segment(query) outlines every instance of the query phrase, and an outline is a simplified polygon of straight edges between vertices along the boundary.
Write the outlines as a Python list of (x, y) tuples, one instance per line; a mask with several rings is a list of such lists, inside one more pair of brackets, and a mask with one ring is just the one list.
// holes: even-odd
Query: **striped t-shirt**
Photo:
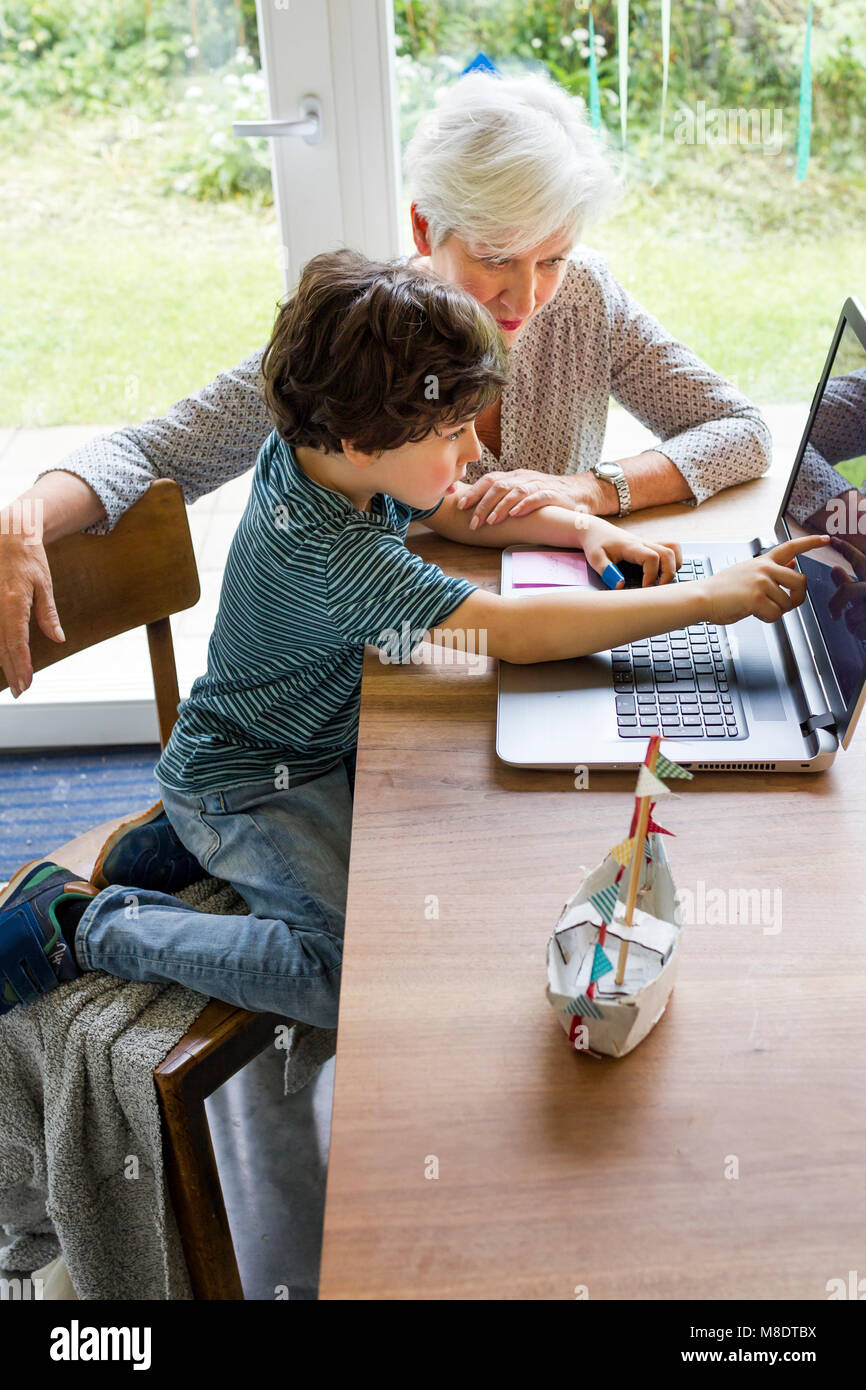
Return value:
[(283, 778), (326, 771), (356, 746), (364, 645), (369, 642), (394, 656), (406, 652), (405, 634), (420, 634), (447, 618), (477, 586), (464, 579), (451, 577), (404, 546), (410, 521), (430, 514), (378, 493), (367, 511), (359, 511), (348, 499), (307, 477), (290, 448), (274, 430), (262, 447), (256, 465), (251, 495), (228, 554), (217, 619), (209, 644), (207, 674), (198, 678), (179, 708), (177, 723), (155, 771), (161, 782), (177, 791), (199, 793), (229, 789), (249, 781)]

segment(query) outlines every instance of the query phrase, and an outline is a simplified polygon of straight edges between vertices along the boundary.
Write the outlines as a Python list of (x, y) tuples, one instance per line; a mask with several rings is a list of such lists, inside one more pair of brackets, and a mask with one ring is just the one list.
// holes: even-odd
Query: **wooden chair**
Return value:
[[(57, 606), (67, 641), (53, 644), (32, 620), (30, 638), (34, 672), (107, 639), (144, 624), (147, 628), (161, 743), (164, 748), (176, 719), (179, 694), (169, 615), (195, 605), (201, 593), (182, 492), (172, 480), (158, 480), (106, 536), (77, 534), (46, 546)], [(275, 1026), (292, 1021), (211, 1000), (190, 1029), (154, 1071), (163, 1124), (166, 1176), (194, 1295), (199, 1300), (243, 1300), (243, 1293), (205, 1110), (205, 1099), (274, 1041)], [(88, 880), (103, 842), (124, 816), (101, 825), (52, 852), (50, 857)], [(0, 690), (8, 684), (0, 670)]]

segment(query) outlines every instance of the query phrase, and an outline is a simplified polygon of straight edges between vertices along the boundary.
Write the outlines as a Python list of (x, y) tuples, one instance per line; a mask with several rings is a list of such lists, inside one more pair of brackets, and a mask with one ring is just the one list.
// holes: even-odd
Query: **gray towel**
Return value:
[[(0, 1224), (9, 1242), (0, 1248), (0, 1268), (29, 1271), (62, 1253), (78, 1298), (124, 1300), (191, 1299), (189, 1280), (163, 1174), (160, 1119), (153, 1070), (194, 1022), (208, 1001), (205, 996), (181, 986), (125, 981), (97, 970), (63, 986), (31, 1005), (14, 1009), (0, 1020)], [(287, 1094), (307, 1084), (334, 1051), (336, 1032), (297, 1024), (278, 1043), (286, 1046), (285, 1090)], [(208, 878), (177, 895), (203, 910), (224, 913), (247, 912), (247, 906), (228, 884)]]

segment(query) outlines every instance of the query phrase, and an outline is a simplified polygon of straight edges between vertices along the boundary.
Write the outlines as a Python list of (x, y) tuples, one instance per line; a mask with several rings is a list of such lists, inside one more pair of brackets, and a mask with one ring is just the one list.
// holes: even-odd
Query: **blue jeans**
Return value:
[(272, 779), (197, 797), (162, 788), (165, 811), (183, 844), (196, 856), (207, 874), (231, 883), (249, 905), (249, 915), (206, 914), (167, 894), (117, 884), (103, 890), (83, 914), (76, 935), (76, 955), (82, 969), (100, 969), (124, 979), (179, 983), (204, 994), (255, 1011), (272, 1012), (324, 1027), (336, 1027), (342, 955), (354, 777), (354, 754), (327, 773), (276, 791)]

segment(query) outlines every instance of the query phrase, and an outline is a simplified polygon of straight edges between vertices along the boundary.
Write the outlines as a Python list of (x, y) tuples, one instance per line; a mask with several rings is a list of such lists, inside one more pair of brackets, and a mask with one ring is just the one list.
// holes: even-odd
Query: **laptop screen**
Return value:
[(851, 300), (846, 305), (813, 407), (798, 463), (782, 513), (788, 532), (795, 537), (809, 532), (829, 534), (832, 545), (800, 556), (797, 561), (807, 579), (808, 595), (841, 698), (841, 707), (833, 710), (843, 736), (866, 678), (866, 344), (866, 327)]

